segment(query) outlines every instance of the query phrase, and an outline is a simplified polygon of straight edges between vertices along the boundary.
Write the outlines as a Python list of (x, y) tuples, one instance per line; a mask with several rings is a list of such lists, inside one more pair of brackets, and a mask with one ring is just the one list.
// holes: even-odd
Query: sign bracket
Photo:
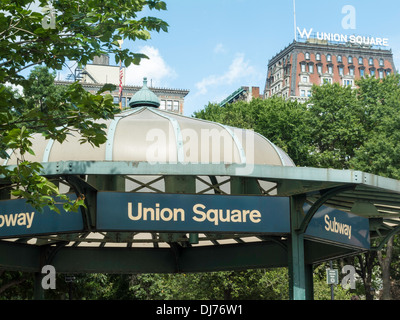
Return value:
[(356, 186), (354, 185), (344, 185), (346, 186), (341, 186), (333, 188), (328, 190), (312, 205), (303, 219), (301, 224), (299, 228), (295, 231), (299, 234), (304, 234), (306, 231), (309, 223), (312, 219), (315, 214), (322, 205), (327, 201), (338, 194), (342, 192), (354, 190)]

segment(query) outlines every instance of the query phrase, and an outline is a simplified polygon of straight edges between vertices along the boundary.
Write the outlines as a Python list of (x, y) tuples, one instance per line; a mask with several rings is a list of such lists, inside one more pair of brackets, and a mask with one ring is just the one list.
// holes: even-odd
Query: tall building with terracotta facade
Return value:
[(311, 89), (313, 85), (320, 85), (326, 83), (339, 83), (342, 85), (355, 87), (355, 81), (366, 76), (370, 76), (382, 78), (392, 73), (396, 72), (393, 60), (393, 55), (391, 50), (382, 49), (350, 44), (336, 44), (314, 39), (310, 39), (306, 42), (294, 42), (277, 54), (269, 61), (264, 94), (266, 98), (274, 96), (279, 96), (289, 99), (296, 99), (302, 101), (306, 101), (311, 94)]

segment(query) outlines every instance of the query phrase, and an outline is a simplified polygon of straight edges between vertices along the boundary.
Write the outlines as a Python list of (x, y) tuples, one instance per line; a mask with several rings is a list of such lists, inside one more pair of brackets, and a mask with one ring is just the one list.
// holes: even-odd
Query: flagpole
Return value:
[(119, 107), (121, 111), (122, 109), (122, 94), (121, 79), (122, 66), (122, 62), (120, 59), (120, 70), (119, 68), (120, 72), (119, 70), (120, 73), (119, 78), (120, 76), (119, 91)]
[[(119, 107), (121, 111), (122, 109), (122, 83), (123, 73), (122, 64), (122, 60), (120, 59), (119, 77)], [(123, 40), (118, 40), (119, 45), (120, 47), (120, 51), (122, 48)]]
[(293, 0), (293, 5), (294, 21), (294, 38), (296, 42), (297, 40), (297, 29), (296, 14), (296, 7), (295, 0)]

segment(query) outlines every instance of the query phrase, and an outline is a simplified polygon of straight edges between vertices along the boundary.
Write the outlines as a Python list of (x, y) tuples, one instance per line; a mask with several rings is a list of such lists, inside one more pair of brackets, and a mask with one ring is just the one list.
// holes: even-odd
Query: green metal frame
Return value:
[(314, 203), (308, 211), (305, 217), (303, 218), (300, 226), (299, 229), (295, 230), (298, 234), (304, 234), (306, 231), (308, 225), (311, 220), (320, 207), (324, 205), (327, 201), (336, 195), (344, 191), (350, 190), (354, 190), (355, 186), (354, 185), (350, 185), (350, 186), (345, 185), (345, 186), (336, 187), (328, 190), (325, 192), (323, 192), (322, 196)]
[[(277, 267), (288, 266), (290, 278), (290, 297), (297, 300), (312, 299), (312, 265), (339, 257), (360, 253), (362, 249), (345, 247), (304, 238), (308, 223), (321, 205), (326, 205), (349, 211), (354, 203), (359, 199), (363, 200), (368, 192), (374, 193), (373, 200), (383, 207), (377, 206), (379, 216), (365, 216), (371, 220), (371, 234), (383, 238), (380, 248), (389, 237), (400, 230), (400, 226), (390, 227), (387, 222), (394, 222), (400, 215), (395, 211), (386, 213), (385, 204), (398, 205), (400, 214), (400, 182), (358, 171), (257, 165), (251, 166), (230, 164), (154, 164), (135, 162), (91, 162), (67, 162), (43, 163), (43, 175), (64, 181), (78, 194), (85, 194), (86, 207), (82, 212), (85, 229), (82, 233), (37, 236), (36, 245), (28, 244), (30, 238), (20, 238), (15, 241), (0, 240), (0, 268), (34, 272), (37, 276), (36, 283), (40, 283), (40, 270), (43, 265), (52, 264), (58, 272), (72, 273), (91, 272), (124, 273), (193, 272)], [(107, 232), (102, 240), (89, 239), (88, 235), (96, 230), (96, 196), (98, 191), (124, 191), (125, 178), (139, 183), (142, 175), (155, 176), (150, 182), (141, 184), (130, 192), (140, 191), (146, 188), (153, 192), (201, 194), (205, 192), (224, 193), (223, 186), (230, 183), (230, 194), (268, 196), (271, 190), (282, 196), (288, 196), (291, 200), (291, 235), (274, 236), (239, 234), (190, 234), (176, 233), (152, 234), (150, 241), (154, 247), (138, 248), (132, 245), (139, 242), (132, 233), (118, 232)], [(97, 247), (79, 247), (81, 241), (97, 241)], [(270, 190), (263, 190), (259, 181), (267, 181), (275, 184)], [(166, 188), (162, 191), (151, 185), (162, 180)], [(307, 202), (312, 206), (307, 213), (303, 212), (303, 205)], [(125, 245), (125, 247), (107, 247), (108, 242)], [(196, 190), (196, 181), (203, 183), (205, 187), (201, 190)], [(40, 298), (44, 293), (36, 287), (35, 297)], [(245, 242), (250, 236), (259, 240), (252, 242)], [(210, 245), (202, 246), (204, 240), (212, 241)], [(236, 243), (224, 244), (227, 239)], [(167, 243), (169, 247), (161, 247), (161, 243)]]

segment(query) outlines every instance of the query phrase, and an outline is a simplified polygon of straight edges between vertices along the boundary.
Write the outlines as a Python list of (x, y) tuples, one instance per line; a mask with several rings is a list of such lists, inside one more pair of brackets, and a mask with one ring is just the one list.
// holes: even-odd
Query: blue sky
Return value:
[[(294, 40), (293, 0), (165, 0), (168, 10), (164, 12), (152, 11), (151, 15), (164, 19), (169, 25), (169, 33), (152, 33), (152, 39), (145, 42), (124, 42), (123, 47), (134, 51), (147, 53), (151, 58), (139, 67), (130, 67), (126, 78), (127, 84), (141, 85), (143, 76), (147, 76), (154, 86), (181, 89), (186, 89), (190, 91), (185, 101), (185, 115), (190, 116), (195, 111), (203, 109), (209, 102), (219, 102), (241, 86), (257, 86), (264, 91), (268, 60)], [(296, 21), (299, 28), (314, 29), (315, 31), (378, 37), (389, 38), (389, 47), (393, 50), (396, 68), (400, 67), (400, 0), (296, 0)], [(343, 29), (342, 20), (346, 15), (342, 13), (342, 9), (346, 4), (355, 8), (356, 29)]]

